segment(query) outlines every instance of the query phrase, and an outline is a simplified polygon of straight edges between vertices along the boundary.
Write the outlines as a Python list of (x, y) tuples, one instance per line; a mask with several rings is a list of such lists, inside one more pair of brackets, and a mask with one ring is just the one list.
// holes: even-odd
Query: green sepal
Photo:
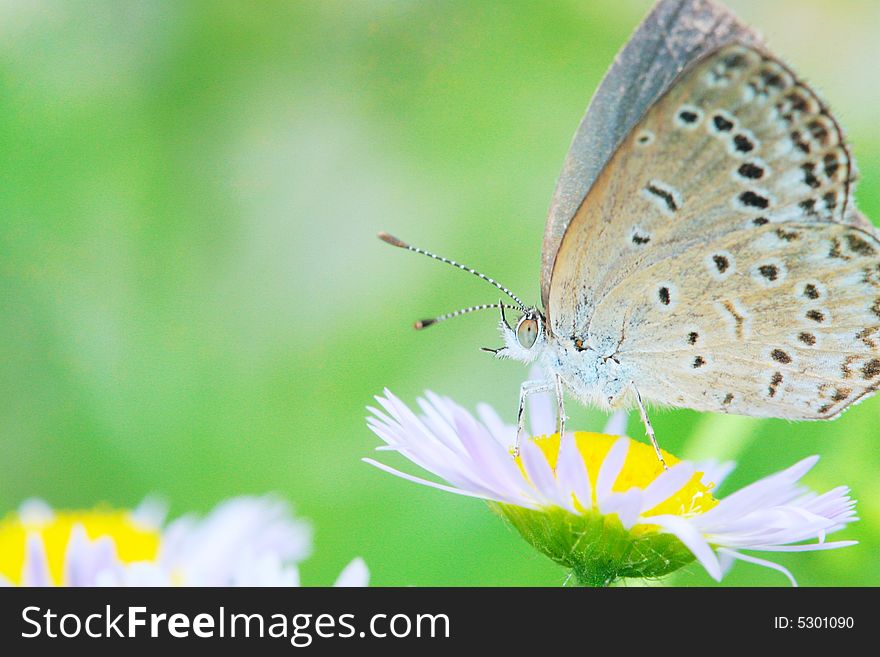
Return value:
[(558, 507), (536, 510), (490, 501), (490, 507), (509, 522), (528, 543), (554, 561), (571, 569), (574, 579), (582, 586), (606, 587), (623, 578), (657, 578), (668, 574), (693, 561), (694, 556), (677, 537), (671, 534), (648, 530), (633, 533), (625, 529), (616, 514), (603, 515), (594, 510), (583, 514), (574, 514)]

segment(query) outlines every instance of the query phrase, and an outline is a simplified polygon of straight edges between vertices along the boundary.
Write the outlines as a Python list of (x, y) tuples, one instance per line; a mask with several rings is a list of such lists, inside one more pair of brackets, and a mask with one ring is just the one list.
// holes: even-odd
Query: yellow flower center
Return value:
[[(664, 471), (652, 446), (631, 439), (623, 467), (612, 487), (613, 492), (622, 492), (635, 487), (644, 489)], [(703, 472), (696, 472), (686, 484), (671, 496), (643, 514), (647, 516), (664, 514), (693, 515), (704, 513), (719, 503), (710, 493), (711, 485), (704, 485), (701, 480)], [(590, 432), (574, 432), (575, 442), (586, 466), (593, 492), (592, 507), (596, 506), (595, 492), (599, 470), (610, 449), (620, 437)], [(555, 469), (560, 447), (559, 433), (551, 435), (532, 438), (535, 444), (541, 449), (551, 468)], [(679, 459), (665, 451), (661, 450), (669, 468), (678, 463)], [(653, 526), (642, 525), (637, 527), (642, 531), (652, 530)], [(586, 511), (584, 500), (578, 500), (582, 510)]]
[(123, 563), (156, 560), (161, 536), (159, 530), (137, 523), (129, 512), (98, 508), (93, 510), (56, 512), (46, 520), (25, 520), (13, 512), (0, 521), (0, 574), (14, 584), (21, 585), (25, 560), (27, 536), (35, 534), (41, 536), (45, 549), (49, 571), (53, 584), (63, 586), (65, 556), (73, 528), (78, 525), (82, 527), (90, 541), (105, 536), (113, 540), (118, 558)]

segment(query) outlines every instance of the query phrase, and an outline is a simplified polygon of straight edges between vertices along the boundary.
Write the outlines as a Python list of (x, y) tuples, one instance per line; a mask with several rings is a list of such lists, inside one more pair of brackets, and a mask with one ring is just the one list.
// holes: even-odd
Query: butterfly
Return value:
[[(519, 396), (517, 447), (522, 433), (525, 398), (539, 392), (555, 392), (560, 435), (565, 430), (564, 394), (607, 410), (637, 406), (659, 459), (663, 460), (645, 408), (646, 403), (704, 411), (792, 419), (831, 419), (880, 388), (880, 235), (854, 205), (856, 167), (838, 123), (818, 95), (726, 8), (705, 0), (661, 0), (634, 33), (604, 78), (574, 138), (551, 204), (542, 247), (541, 308), (528, 306), (501, 284), (463, 265), (413, 247), (384, 233), (384, 241), (437, 258), (483, 278), (507, 294), (515, 303), (484, 304), (417, 323), (418, 328), (476, 310), (500, 307), (503, 348), (489, 350), (497, 357), (539, 363), (547, 377), (523, 382)], [(520, 318), (511, 327), (504, 309), (517, 309)]]

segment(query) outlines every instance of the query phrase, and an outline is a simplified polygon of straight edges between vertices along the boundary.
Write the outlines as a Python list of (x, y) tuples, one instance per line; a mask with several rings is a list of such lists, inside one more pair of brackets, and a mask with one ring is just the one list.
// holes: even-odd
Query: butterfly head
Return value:
[(534, 362), (542, 352), (546, 344), (545, 320), (543, 314), (535, 307), (525, 308), (513, 327), (507, 320), (502, 304), (501, 309), (501, 319), (499, 326), (504, 343), (503, 347), (497, 349), (483, 348), (483, 350), (492, 353), (498, 358), (507, 358), (527, 363)]
[[(496, 287), (510, 298), (515, 305), (501, 301), (496, 304), (484, 304), (465, 308), (436, 317), (415, 322), (415, 329), (422, 329), (440, 322), (477, 311), (489, 309), (500, 309), (501, 319), (499, 326), (504, 343), (500, 348), (483, 348), (483, 350), (492, 353), (498, 358), (508, 358), (528, 363), (534, 361), (540, 355), (547, 343), (546, 322), (543, 314), (534, 306), (528, 307), (510, 290), (493, 279), (465, 265), (408, 244), (393, 236), (383, 232), (378, 235), (381, 240), (391, 245), (426, 256), (465, 271)], [(516, 310), (521, 314), (514, 326), (510, 326), (504, 310)]]

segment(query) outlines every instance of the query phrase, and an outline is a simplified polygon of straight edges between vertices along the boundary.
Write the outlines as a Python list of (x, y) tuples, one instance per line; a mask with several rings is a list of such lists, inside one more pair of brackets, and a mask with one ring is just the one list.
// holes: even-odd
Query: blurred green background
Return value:
[[(417, 335), (411, 320), (470, 304), (497, 300), (497, 293), (472, 278), (381, 244), (374, 236), (380, 228), (483, 269), (529, 300), (538, 301), (539, 252), (546, 211), (569, 141), (604, 70), (650, 5), (648, 1), (509, 2), (0, 2), (0, 377), (0, 513), (36, 495), (56, 506), (135, 505), (152, 492), (166, 497), (173, 513), (204, 511), (230, 495), (276, 491), (316, 525), (315, 555), (302, 565), (304, 584), (329, 583), (354, 555), (364, 556), (378, 585), (559, 585), (566, 572), (532, 550), (482, 504), (394, 479), (360, 462), (380, 442), (364, 426), (364, 408), (385, 385), (409, 402), (428, 387), (473, 407), (483, 399), (513, 419), (523, 366), (494, 361), (476, 348), (496, 345), (495, 316), (478, 315)], [(779, 556), (804, 585), (880, 585), (880, 448), (876, 397), (831, 423), (803, 424), (659, 411), (652, 416), (663, 445), (679, 455), (733, 457), (741, 463), (727, 491), (817, 452), (824, 457), (807, 481), (817, 489), (851, 484), (862, 520), (839, 535), (862, 543), (845, 551)], [(731, 5), (823, 92), (848, 130), (863, 175), (857, 198), (867, 215), (880, 218), (880, 134), (877, 129), (880, 4), (871, 0), (730, 1)], [(781, 574), (739, 563), (726, 583), (785, 585)], [(605, 417), (569, 403), (576, 427), (598, 428)], [(694, 565), (674, 582), (694, 586), (712, 581)]]

